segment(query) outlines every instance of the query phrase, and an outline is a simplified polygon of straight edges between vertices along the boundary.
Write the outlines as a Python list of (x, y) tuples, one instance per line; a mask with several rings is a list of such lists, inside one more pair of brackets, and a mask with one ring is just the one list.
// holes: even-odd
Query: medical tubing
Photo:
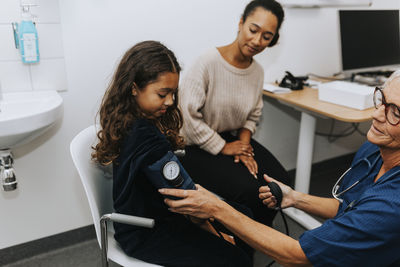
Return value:
[(285, 216), (281, 208), (279, 209), (283, 222), (284, 222), (285, 230), (286, 235), (290, 236), (289, 231), (288, 224)]
[[(287, 222), (286, 217), (285, 217), (281, 207), (278, 208), (278, 209), (281, 215), (282, 219), (284, 223), (286, 234), (286, 235), (290, 236), (289, 234), (289, 230)], [(272, 266), (275, 262), (275, 260), (272, 260), (271, 262), (266, 265), (266, 267), (268, 267)]]

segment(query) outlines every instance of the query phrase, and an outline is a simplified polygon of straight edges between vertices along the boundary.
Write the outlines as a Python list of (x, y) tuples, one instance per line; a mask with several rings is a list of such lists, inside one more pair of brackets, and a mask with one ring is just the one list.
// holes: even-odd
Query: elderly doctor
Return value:
[[(368, 140), (358, 151), (349, 169), (339, 180), (332, 190), (333, 198), (322, 198), (295, 191), (289, 187), (265, 175), (267, 182), (274, 181), (279, 185), (283, 192), (282, 208), (293, 207), (328, 219), (318, 228), (305, 232), (297, 241), (269, 227), (256, 222), (236, 210), (199, 185), (197, 190), (161, 189), (160, 193), (184, 198), (179, 200), (164, 199), (171, 211), (194, 216), (205, 219), (212, 218), (222, 223), (230, 230), (254, 248), (272, 257), (279, 263), (286, 266), (400, 266), (400, 70), (391, 75), (383, 88), (376, 88), (374, 94), (375, 111), (372, 116), (372, 124), (367, 135)], [(271, 194), (267, 185), (259, 188), (259, 197), (264, 204), (272, 208), (276, 205), (276, 200)]]

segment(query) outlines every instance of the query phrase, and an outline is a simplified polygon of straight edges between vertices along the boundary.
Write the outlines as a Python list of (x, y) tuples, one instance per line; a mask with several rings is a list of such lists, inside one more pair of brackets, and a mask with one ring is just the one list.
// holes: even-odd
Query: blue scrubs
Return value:
[[(378, 173), (382, 164), (379, 148), (367, 141), (358, 151), (353, 161), (351, 170), (344, 176), (338, 192), (340, 192), (351, 186), (356, 181), (360, 180), (359, 184), (342, 195), (343, 201), (335, 217), (328, 220), (318, 228), (305, 232), (299, 239), (300, 244), (310, 262), (315, 266), (400, 266), (400, 166), (395, 167), (388, 171), (374, 184), (374, 179)], [(348, 207), (351, 202), (354, 204)]]

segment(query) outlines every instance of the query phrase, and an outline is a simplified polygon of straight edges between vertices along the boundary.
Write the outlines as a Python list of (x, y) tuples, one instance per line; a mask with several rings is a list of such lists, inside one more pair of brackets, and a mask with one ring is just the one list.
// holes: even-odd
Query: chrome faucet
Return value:
[(11, 191), (16, 189), (17, 187), (17, 183), (15, 173), (13, 166), (13, 158), (10, 150), (6, 149), (8, 150), (0, 150), (0, 178), (2, 186), (4, 191)]

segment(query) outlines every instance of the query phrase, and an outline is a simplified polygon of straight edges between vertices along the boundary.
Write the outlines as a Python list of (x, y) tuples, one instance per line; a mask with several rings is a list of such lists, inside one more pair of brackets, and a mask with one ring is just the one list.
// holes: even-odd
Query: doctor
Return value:
[[(173, 201), (166, 198), (165, 202), (171, 207), (171, 211), (203, 218), (213, 218), (217, 220), (250, 245), (275, 259), (279, 263), (286, 266), (399, 266), (400, 262), (400, 71), (396, 71), (388, 80), (383, 88), (376, 88), (374, 94), (375, 111), (372, 116), (373, 120), (367, 136), (368, 141), (358, 151), (349, 170), (342, 176), (332, 190), (333, 198), (321, 198), (295, 191), (289, 187), (267, 176), (265, 180), (278, 182), (283, 192), (282, 208), (294, 207), (327, 219), (320, 227), (306, 232), (297, 241), (271, 228), (256, 222), (240, 213), (199, 185), (197, 191), (169, 189), (160, 190), (161, 194), (178, 196), (184, 199)], [(263, 203), (271, 208), (276, 206), (276, 199), (271, 195), (268, 186), (261, 187), (259, 196)]]

